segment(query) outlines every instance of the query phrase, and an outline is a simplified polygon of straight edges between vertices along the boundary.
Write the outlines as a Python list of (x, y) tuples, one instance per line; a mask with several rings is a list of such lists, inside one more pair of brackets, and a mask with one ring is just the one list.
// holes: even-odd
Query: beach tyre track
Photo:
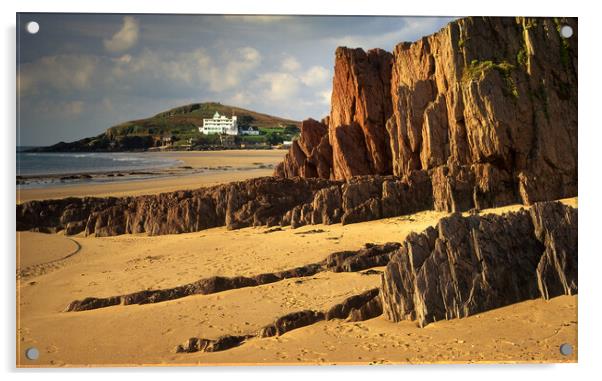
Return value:
[(82, 247), (80, 243), (76, 240), (68, 237), (64, 237), (75, 244), (76, 248), (65, 256), (57, 259), (46, 262), (25, 267), (25, 268), (17, 270), (17, 279), (25, 280), (33, 277), (38, 276), (54, 271), (63, 267), (66, 261), (74, 256), (81, 251)]

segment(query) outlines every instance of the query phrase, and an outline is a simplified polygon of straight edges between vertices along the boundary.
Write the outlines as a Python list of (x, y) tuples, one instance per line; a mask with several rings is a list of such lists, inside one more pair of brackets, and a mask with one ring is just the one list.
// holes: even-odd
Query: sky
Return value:
[[(113, 125), (130, 120), (148, 117), (177, 106), (198, 102), (213, 101), (295, 120), (320, 119), (329, 113), (335, 49), (339, 46), (386, 49), (390, 52), (397, 43), (416, 40), (423, 36), (434, 33), (450, 22), (450, 18), (428, 17), (324, 16), (167, 15), (118, 14), (18, 14), (17, 35), (18, 146), (50, 145), (60, 141), (71, 141), (100, 134)], [(26, 33), (25, 26), (31, 20), (41, 25), (37, 34)]]

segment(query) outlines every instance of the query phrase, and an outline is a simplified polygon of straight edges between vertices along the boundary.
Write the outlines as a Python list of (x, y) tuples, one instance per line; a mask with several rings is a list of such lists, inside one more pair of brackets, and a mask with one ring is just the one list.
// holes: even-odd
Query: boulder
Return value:
[(498, 215), (469, 216), (463, 217), (457, 213), (442, 219), (435, 228), (429, 228), (421, 234), (411, 233), (393, 255), (382, 277), (382, 287), (381, 291), (385, 316), (392, 321), (416, 320), (420, 326), (439, 320), (464, 317), (492, 309), (534, 298), (548, 298), (560, 295), (577, 294), (577, 210), (557, 202), (536, 203), (531, 209)]

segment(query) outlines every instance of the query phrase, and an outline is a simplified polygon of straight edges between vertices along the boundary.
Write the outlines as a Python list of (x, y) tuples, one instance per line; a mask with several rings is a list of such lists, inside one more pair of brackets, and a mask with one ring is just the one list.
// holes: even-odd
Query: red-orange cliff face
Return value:
[[(435, 209), (452, 211), (487, 207), (515, 202), (529, 203), (577, 195), (577, 19), (527, 18), (466, 18), (451, 23), (437, 33), (413, 43), (399, 43), (391, 54), (379, 49), (369, 50), (338, 48), (336, 52), (331, 109), (328, 123), (319, 129), (304, 128), (298, 143), (294, 144), (283, 165), (277, 169), (276, 175), (286, 177), (316, 177), (345, 180), (358, 175), (393, 175), (405, 178), (415, 171), (426, 171), (432, 182)], [(575, 34), (569, 39), (560, 38), (559, 23), (572, 25)]]
[(391, 165), (390, 138), (387, 130), (383, 127), (391, 115), (390, 86), (392, 55), (380, 49), (369, 50), (366, 54), (362, 49), (337, 48), (336, 54), (330, 117), (329, 141), (333, 152), (333, 174), (335, 179), (347, 179), (356, 175), (379, 174), (391, 174)]

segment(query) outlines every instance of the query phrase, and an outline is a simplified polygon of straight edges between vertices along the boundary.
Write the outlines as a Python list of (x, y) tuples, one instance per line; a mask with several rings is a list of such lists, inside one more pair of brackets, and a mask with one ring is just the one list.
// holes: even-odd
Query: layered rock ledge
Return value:
[(318, 179), (264, 177), (189, 191), (180, 191), (147, 196), (96, 198), (72, 198), (27, 202), (16, 206), (17, 230), (32, 230), (46, 232), (62, 231), (70, 235), (82, 232), (86, 235), (101, 236), (111, 236), (123, 234), (146, 233), (150, 235), (174, 234), (199, 231), (205, 229), (222, 226), (232, 229), (254, 226), (289, 226), (296, 227), (311, 224), (351, 223), (407, 214), (433, 208), (431, 184), (429, 178), (418, 172), (406, 178), (371, 176), (354, 178), (346, 182)]
[(421, 326), (438, 320), (460, 318), (529, 299), (543, 298), (547, 299), (561, 295), (573, 295), (577, 293), (577, 209), (555, 202), (535, 203), (530, 209), (507, 214), (463, 217), (459, 214), (454, 214), (441, 220), (435, 228), (429, 228), (423, 232), (410, 234), (393, 255), (382, 277), (382, 301), (385, 316), (391, 321), (414, 320)]

